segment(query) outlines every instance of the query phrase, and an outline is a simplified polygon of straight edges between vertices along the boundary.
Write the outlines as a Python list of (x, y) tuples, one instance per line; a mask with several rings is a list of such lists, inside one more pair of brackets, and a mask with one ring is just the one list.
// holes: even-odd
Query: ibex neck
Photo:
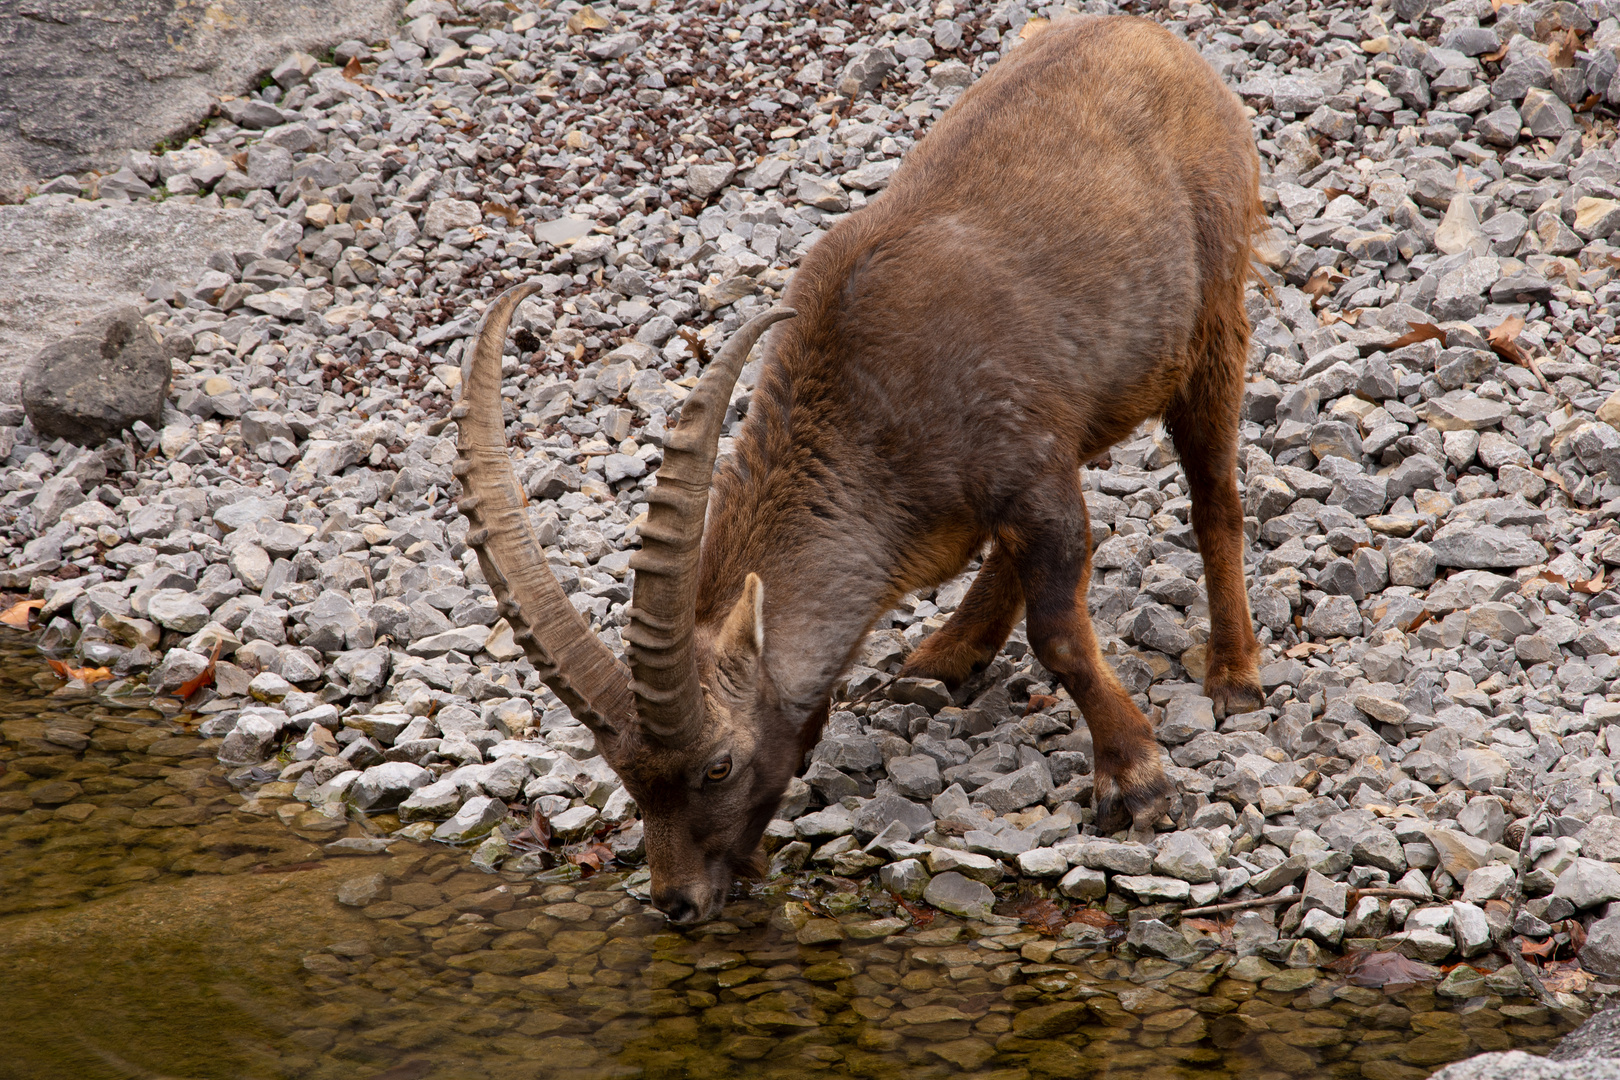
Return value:
[(765, 594), (765, 669), (785, 705), (806, 715), (822, 705), (875, 619), (891, 606), (889, 564), (893, 558), (880, 541), (886, 530), (848, 509), (855, 502), (832, 488), (836, 477), (819, 473), (813, 482), (796, 463), (805, 456), (802, 442), (795, 453), (772, 456), (752, 431), (740, 439), (737, 457), (725, 463), (716, 479), (704, 542), (697, 612), (698, 624), (719, 624), (735, 601), (749, 571), (761, 576)]

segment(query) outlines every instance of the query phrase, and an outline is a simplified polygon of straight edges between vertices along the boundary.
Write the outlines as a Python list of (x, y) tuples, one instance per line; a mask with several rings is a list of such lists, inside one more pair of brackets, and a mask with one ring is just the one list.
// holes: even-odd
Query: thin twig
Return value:
[[(1509, 911), (1508, 928), (1510, 935), (1525, 899), (1523, 880), (1529, 863), (1528, 852), (1536, 824), (1544, 813), (1557, 784), (1550, 786), (1536, 809), (1527, 821), (1519, 853), (1520, 863), (1515, 875), (1514, 886), (1514, 899)], [(1544, 1005), (1560, 1013), (1564, 1008), (1546, 989), (1538, 974), (1523, 956), (1522, 951), (1510, 945), (1506, 950), (1514, 967)], [(1535, 781), (1533, 776), (1529, 779), (1530, 792), (1533, 796)]]
[[(1303, 900), (1303, 893), (1290, 893), (1249, 900), (1237, 901), (1186, 909), (1179, 913), (1183, 917), (1212, 914), (1284, 904)], [(1352, 891), (1357, 898), (1364, 896), (1377, 896), (1395, 899), (1406, 899), (1423, 900), (1432, 899), (1432, 895), (1392, 888), (1371, 888)]]

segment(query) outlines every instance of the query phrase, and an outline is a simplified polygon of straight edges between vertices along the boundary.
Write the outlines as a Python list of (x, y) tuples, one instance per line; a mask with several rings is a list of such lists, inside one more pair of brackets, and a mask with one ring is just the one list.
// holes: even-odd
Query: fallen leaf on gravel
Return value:
[(610, 24), (606, 19), (595, 11), (591, 6), (586, 5), (567, 19), (567, 28), (571, 33), (580, 34), (587, 30), (598, 30), (607, 28)]
[(897, 904), (910, 916), (915, 927), (919, 929), (927, 928), (935, 918), (935, 911), (925, 905), (911, 903), (902, 898), (896, 897)]
[(1600, 566), (1595, 576), (1589, 580), (1583, 581), (1569, 582), (1568, 587), (1571, 591), (1583, 593), (1589, 595), (1596, 595), (1605, 589), (1605, 568)]
[(1358, 308), (1344, 313), (1330, 311), (1324, 314), (1320, 321), (1324, 327), (1340, 322), (1353, 326), (1357, 323), (1362, 310)]
[(1021, 903), (1014, 910), (1014, 914), (1026, 924), (1043, 933), (1055, 935), (1069, 921), (1063, 912), (1052, 899), (1042, 898)]
[(1096, 909), (1086, 908), (1072, 914), (1069, 921), (1073, 923), (1079, 923), (1107, 931), (1119, 930), (1119, 925), (1117, 921), (1105, 912)]
[(697, 360), (700, 366), (706, 366), (709, 360), (707, 347), (697, 335), (691, 329), (683, 329), (678, 334), (686, 344), (693, 357)]
[(1499, 356), (1521, 366), (1529, 367), (1528, 358), (1518, 346), (1516, 340), (1519, 334), (1525, 328), (1525, 320), (1517, 316), (1510, 316), (1487, 334), (1487, 340), (1491, 347)]
[(88, 684), (93, 684), (113, 678), (110, 670), (104, 667), (91, 668), (79, 667), (73, 667), (62, 661), (48, 658), (47, 663), (60, 677), (71, 680), (76, 679)]
[(1291, 658), (1300, 659), (1307, 657), (1316, 652), (1328, 651), (1326, 646), (1313, 642), (1302, 642), (1291, 647), (1285, 651), (1285, 655)]
[(342, 69), (342, 74), (344, 78), (350, 81), (359, 81), (358, 78), (362, 71), (362, 66), (358, 56), (352, 56)]
[(604, 844), (594, 843), (579, 851), (566, 854), (568, 861), (578, 866), (584, 876), (589, 876), (614, 859), (613, 851)]
[(1550, 937), (1540, 942), (1533, 942), (1524, 938), (1520, 939), (1520, 954), (1527, 957), (1545, 957), (1550, 955), (1556, 947), (1556, 941)]
[(1553, 69), (1574, 67), (1576, 60), (1576, 54), (1579, 50), (1580, 44), (1578, 35), (1574, 29), (1569, 29), (1554, 37), (1548, 50), (1548, 61)]
[(216, 641), (206, 666), (197, 676), (183, 684), (174, 693), (183, 701), (188, 699), (202, 689), (213, 684), (215, 677), (217, 659), (220, 651), (221, 643)]
[(518, 227), (521, 223), (521, 215), (517, 208), (492, 202), (484, 202), (481, 209), (484, 214), (496, 214), (505, 218), (512, 227)]
[(0, 615), (0, 623), (16, 628), (25, 630), (29, 628), (32, 612), (43, 607), (45, 602), (43, 598), (25, 600), (13, 605)]
[(1023, 40), (1029, 40), (1037, 36), (1046, 29), (1049, 24), (1049, 20), (1041, 17), (1035, 17), (1027, 20), (1019, 32), (1019, 37)]
[(1541, 976), (1543, 984), (1548, 991), (1553, 993), (1562, 992), (1577, 994), (1584, 992), (1591, 983), (1596, 980), (1596, 976), (1581, 969), (1577, 960), (1555, 962), (1548, 965)]
[(1562, 490), (1568, 492), (1568, 486), (1562, 477), (1552, 470), (1539, 468), (1532, 466), (1527, 470), (1538, 476)]
[(1336, 271), (1326, 267), (1318, 267), (1312, 274), (1301, 290), (1316, 299), (1321, 299), (1335, 292), (1338, 284), (1347, 280), (1346, 276)]
[(1409, 332), (1388, 343), (1387, 348), (1394, 349), (1418, 343), (1425, 340), (1438, 340), (1443, 344), (1446, 337), (1445, 332), (1434, 324), (1421, 322), (1408, 322)]

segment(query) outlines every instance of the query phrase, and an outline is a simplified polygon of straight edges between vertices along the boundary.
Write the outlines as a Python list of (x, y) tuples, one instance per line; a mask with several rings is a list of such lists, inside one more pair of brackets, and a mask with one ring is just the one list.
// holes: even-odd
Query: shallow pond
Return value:
[(1412, 1080), (1479, 1050), (1546, 1049), (1570, 1026), (1527, 998), (1437, 996), (1432, 985), (1391, 992), (1350, 985), (1326, 970), (1286, 969), (1217, 952), (1188, 967), (1042, 934), (1014, 917), (972, 926), (938, 914), (924, 927), (883, 897), (841, 891), (837, 880), (778, 882), (733, 899), (723, 922), (676, 934), (627, 889), (636, 879), (608, 871), (575, 882), (473, 871), (466, 852), (399, 839), (372, 856), (328, 852), (335, 839), (376, 837), (376, 823), (322, 818), (264, 792), (250, 801), (231, 789), (208, 741), (172, 703), (63, 696), (25, 638), (8, 634), (0, 646), (0, 972), (7, 1035), (0, 1076), (45, 1080), (302, 1077), (366, 1080), (775, 1076), (931, 1077), (1264, 1080), (1328, 1077)]

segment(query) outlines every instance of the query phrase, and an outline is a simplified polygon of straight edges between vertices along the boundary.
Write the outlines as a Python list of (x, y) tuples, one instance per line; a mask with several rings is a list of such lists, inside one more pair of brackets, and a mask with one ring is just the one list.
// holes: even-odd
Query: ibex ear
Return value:
[(763, 654), (764, 644), (763, 605), (764, 593), (762, 581), (757, 574), (748, 573), (742, 593), (727, 616), (718, 636), (715, 652), (731, 665), (749, 661), (757, 662)]

